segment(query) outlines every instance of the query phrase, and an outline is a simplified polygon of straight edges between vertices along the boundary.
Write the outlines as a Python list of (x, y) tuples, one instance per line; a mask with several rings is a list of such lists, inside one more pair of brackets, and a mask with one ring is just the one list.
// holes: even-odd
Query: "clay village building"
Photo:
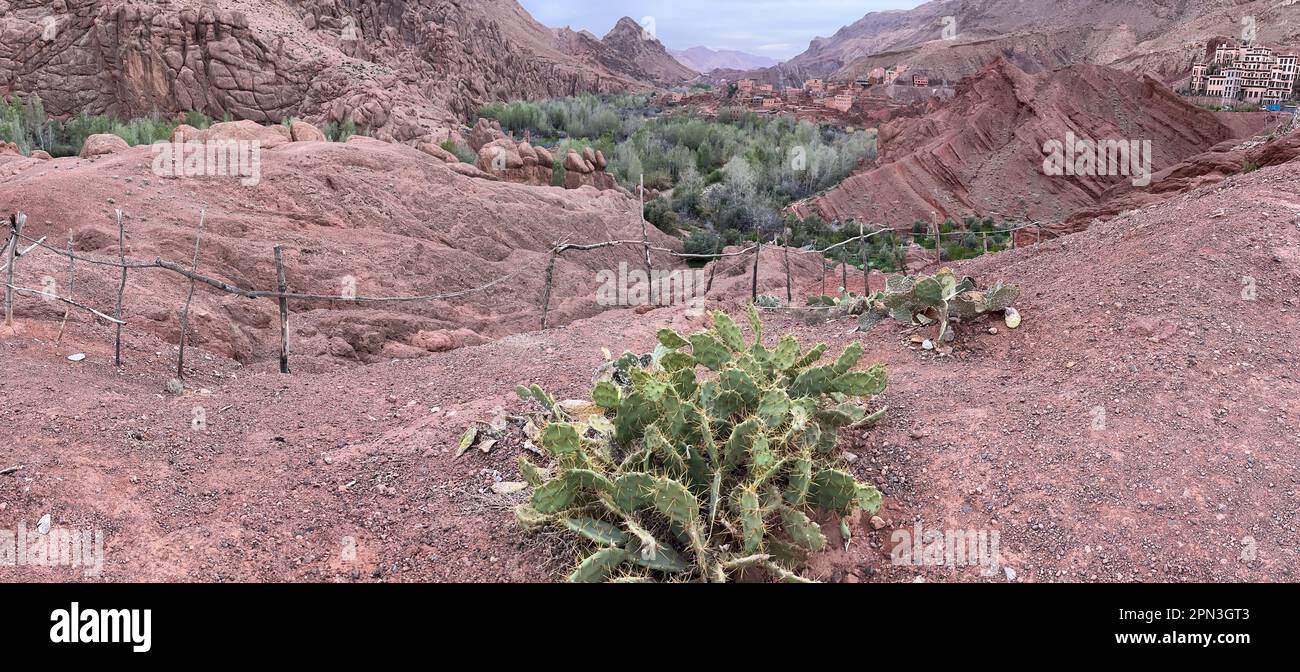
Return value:
[(823, 104), (827, 107), (845, 113), (849, 112), (855, 101), (855, 96), (851, 93), (841, 93), (829, 98), (823, 100)]
[(1193, 64), (1190, 91), (1193, 95), (1202, 95), (1260, 105), (1275, 105), (1297, 99), (1297, 55), (1289, 53), (1276, 53), (1269, 47), (1220, 43), (1214, 50), (1214, 55), (1208, 63), (1202, 58)]

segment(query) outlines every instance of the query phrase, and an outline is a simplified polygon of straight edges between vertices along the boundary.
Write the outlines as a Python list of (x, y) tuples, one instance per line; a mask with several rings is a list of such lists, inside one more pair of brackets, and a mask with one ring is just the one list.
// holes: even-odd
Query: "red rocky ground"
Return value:
[[(1297, 349), (1300, 267), (1300, 163), (1292, 161), (1198, 189), (1071, 236), (961, 264), (958, 273), (1021, 284), (1022, 328), (988, 333), (989, 324), (965, 325), (953, 358), (938, 358), (909, 346), (906, 331), (889, 323), (864, 336), (848, 334), (848, 324), (809, 325), (779, 310), (768, 316), (768, 332), (793, 331), (803, 342), (863, 340), (869, 361), (887, 364), (892, 386), (877, 402), (891, 407), (881, 426), (843, 440), (857, 476), (878, 483), (886, 496), (881, 531), (858, 519), (851, 547), (817, 556), (809, 574), (835, 581), (1230, 581), (1289, 581), (1296, 577), (1300, 369)], [(23, 466), (0, 480), (0, 526), (52, 516), (55, 525), (107, 531), (105, 581), (545, 581), (567, 568), (562, 546), (551, 537), (529, 537), (514, 528), (510, 496), (491, 492), (496, 475), (512, 481), (517, 441), (455, 459), (455, 442), (470, 422), (522, 410), (513, 385), (536, 382), (563, 399), (587, 393), (604, 348), (649, 350), (661, 325), (689, 330), (703, 323), (678, 309), (606, 312), (550, 331), (513, 334), (483, 345), (363, 366), (328, 357), (295, 357), (295, 375), (282, 377), (265, 357), (246, 365), (198, 349), (189, 392), (179, 398), (162, 392), (175, 364), (171, 345), (151, 332), (128, 331), (125, 370), (112, 368), (109, 330), (76, 319), (59, 347), (53, 314), (21, 312), (16, 330), (0, 332), (6, 374), (0, 380), (0, 467)], [(927, 527), (999, 530), (1005, 571), (987, 579), (975, 569), (891, 567), (887, 555), (893, 528)], [(81, 580), (73, 569), (0, 568), (4, 580)], [(763, 288), (776, 294), (783, 283), (772, 255)], [(734, 264), (722, 276), (735, 297), (744, 271)], [(206, 412), (206, 430), (192, 429), (196, 406)], [(1093, 429), (1096, 408), (1105, 410), (1105, 429)], [(89, 354), (80, 364), (64, 359), (74, 351)]]

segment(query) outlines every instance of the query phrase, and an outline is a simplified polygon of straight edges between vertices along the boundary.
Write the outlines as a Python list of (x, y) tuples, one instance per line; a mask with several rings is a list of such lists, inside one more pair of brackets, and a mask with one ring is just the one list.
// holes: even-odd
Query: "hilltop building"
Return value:
[(1193, 94), (1263, 105), (1279, 104), (1297, 97), (1298, 57), (1294, 54), (1278, 54), (1268, 47), (1222, 43), (1215, 48), (1213, 57), (1208, 63), (1200, 57), (1193, 65), (1190, 89)]

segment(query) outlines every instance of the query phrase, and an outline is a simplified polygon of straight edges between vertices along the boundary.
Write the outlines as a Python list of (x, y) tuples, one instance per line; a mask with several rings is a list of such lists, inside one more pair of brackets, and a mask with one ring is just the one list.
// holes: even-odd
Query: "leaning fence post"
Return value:
[(549, 310), (549, 302), (552, 289), (553, 272), (558, 253), (559, 243), (555, 243), (552, 247), (550, 251), (545, 277), (545, 283), (542, 301), (542, 306), (541, 329), (546, 330), (547, 318)]
[(115, 318), (119, 321), (116, 325), (115, 348), (115, 366), (122, 367), (121, 353), (122, 325), (124, 294), (127, 281), (127, 270), (125, 258), (125, 238), (123, 216), (122, 210), (116, 209), (116, 218), (119, 230), (119, 262), (121, 266), (121, 272), (117, 298)]
[(280, 367), (280, 373), (285, 374), (290, 374), (289, 363), (288, 307), (287, 286), (281, 247), (277, 245), (274, 249), (275, 263), (277, 272), (279, 308), (281, 332)]
[[(184, 380), (184, 361), (188, 327), (188, 315), (195, 289), (195, 281), (191, 276), (186, 300), (180, 318), (180, 332), (177, 376), (179, 380)], [(197, 230), (191, 272), (197, 274), (198, 262), (202, 232), (205, 221), (205, 208), (201, 213), (200, 221)]]
[[(716, 271), (722, 257), (715, 256), (711, 264), (708, 278), (705, 290), (705, 296), (707, 296), (711, 289)], [(722, 254), (720, 249), (715, 252), (715, 254)]]
[(11, 215), (10, 222), (10, 239), (6, 249), (7, 271), (7, 278), (5, 292), (5, 327), (13, 327), (13, 306), (14, 276), (20, 233), (25, 223), (26, 217), (22, 212), (15, 215)]

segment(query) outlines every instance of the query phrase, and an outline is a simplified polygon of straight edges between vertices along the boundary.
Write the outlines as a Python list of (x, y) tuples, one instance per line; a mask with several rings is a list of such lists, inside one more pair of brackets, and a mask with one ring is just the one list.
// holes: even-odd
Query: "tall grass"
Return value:
[(177, 124), (184, 123), (200, 128), (208, 128), (213, 120), (199, 112), (188, 112), (178, 119), (169, 119), (158, 115), (124, 121), (113, 116), (81, 114), (66, 120), (49, 119), (38, 95), (24, 97), (16, 96), (0, 99), (0, 141), (13, 142), (25, 156), (38, 149), (56, 157), (77, 155), (90, 135), (109, 133), (122, 137), (131, 147), (169, 139)]

